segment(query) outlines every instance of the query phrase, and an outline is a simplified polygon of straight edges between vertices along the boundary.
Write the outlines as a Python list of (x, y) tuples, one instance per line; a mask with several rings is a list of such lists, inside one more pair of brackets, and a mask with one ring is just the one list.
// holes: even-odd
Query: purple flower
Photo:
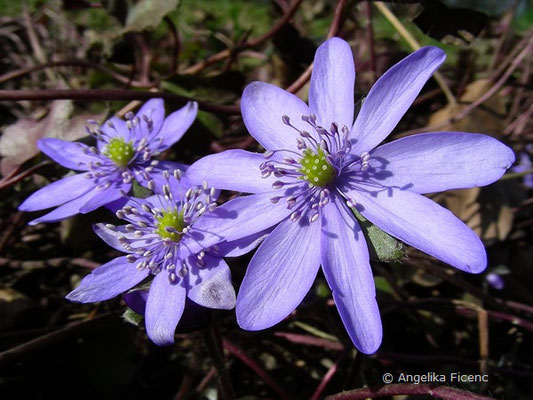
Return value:
[(505, 284), (503, 279), (499, 274), (493, 272), (489, 273), (485, 276), (485, 278), (486, 282), (492, 287), (497, 290), (501, 290), (504, 288)]
[(195, 181), (206, 176), (218, 188), (254, 193), (221, 206), (219, 212), (236, 212), (246, 206), (247, 210), (218, 228), (226, 239), (267, 229), (273, 229), (252, 258), (237, 297), (236, 313), (239, 325), (246, 330), (266, 329), (279, 322), (297, 307), (311, 287), (321, 265), (343, 322), (355, 346), (365, 353), (374, 353), (381, 343), (382, 330), (367, 246), (362, 231), (351, 210), (355, 208), (366, 218), (389, 234), (461, 270), (476, 273), (486, 268), (486, 251), (476, 234), (451, 213), (421, 194), (486, 185), (498, 179), (514, 161), (513, 151), (494, 139), (485, 135), (455, 132), (428, 133), (407, 137), (376, 147), (389, 135), (429, 78), (445, 58), (444, 51), (434, 47), (422, 48), (392, 67), (373, 85), (354, 123), (354, 60), (349, 44), (338, 38), (333, 38), (321, 45), (316, 54), (309, 95), (309, 106), (293, 95), (270, 84), (255, 82), (247, 86), (242, 97), (241, 105), (244, 122), (250, 133), (267, 151), (264, 155), (240, 150), (231, 150), (205, 157), (190, 167), (187, 175)]
[(59, 206), (45, 215), (31, 221), (30, 226), (43, 222), (55, 222), (78, 213), (87, 213), (99, 207), (114, 201), (122, 197), (121, 192), (129, 192), (133, 179), (144, 185), (151, 179), (159, 180), (162, 170), (187, 167), (174, 163), (156, 161), (152, 158), (178, 141), (193, 122), (197, 113), (197, 103), (191, 101), (184, 107), (165, 118), (164, 104), (162, 99), (153, 99), (146, 102), (135, 116), (131, 113), (126, 114), (126, 121), (113, 117), (99, 127), (87, 131), (97, 139), (97, 147), (90, 147), (82, 143), (65, 141), (53, 138), (40, 139), (37, 146), (46, 154), (64, 167), (85, 172), (63, 178), (35, 192), (18, 207), (23, 211), (34, 211)]
[[(67, 299), (81, 303), (104, 301), (125, 292), (148, 278), (152, 279), (145, 306), (143, 305), (148, 336), (157, 345), (168, 345), (174, 342), (174, 332), (184, 310), (187, 297), (200, 306), (217, 309), (232, 309), (235, 304), (235, 292), (232, 285), (230, 271), (222, 257), (239, 255), (249, 251), (251, 246), (256, 246), (257, 235), (230, 243), (225, 242), (218, 245), (203, 246), (202, 241), (205, 233), (197, 229), (195, 225), (216, 208), (214, 196), (217, 192), (206, 185), (187, 188), (186, 178), (181, 185), (164, 173), (167, 183), (162, 186), (162, 193), (143, 199), (132, 198), (115, 214), (129, 224), (120, 226), (108, 224), (96, 224), (94, 230), (107, 244), (127, 255), (116, 258), (95, 270), (83, 279), (79, 286), (67, 295)], [(181, 179), (181, 170), (174, 170), (176, 179)], [(212, 230), (210, 235), (217, 235)]]
[[(512, 171), (516, 173), (523, 173), (532, 170), (533, 164), (530, 159), (529, 153), (533, 150), (533, 145), (528, 144), (523, 151), (518, 153), (518, 164), (511, 168)], [(529, 188), (533, 188), (533, 172), (528, 174), (524, 175), (523, 182), (524, 186)]]

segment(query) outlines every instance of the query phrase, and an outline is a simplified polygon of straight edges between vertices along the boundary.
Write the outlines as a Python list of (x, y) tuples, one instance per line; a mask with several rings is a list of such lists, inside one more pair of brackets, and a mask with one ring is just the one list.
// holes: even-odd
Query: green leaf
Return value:
[(151, 195), (152, 191), (142, 186), (135, 180), (134, 179), (132, 186), (132, 193), (133, 197), (140, 198), (145, 198)]
[(316, 285), (316, 289), (315, 289), (317, 296), (321, 297), (322, 298), (329, 298), (331, 294), (331, 291), (328, 286), (325, 282), (320, 282)]
[(197, 120), (215, 137), (220, 139), (223, 135), (223, 123), (219, 118), (212, 114), (203, 111), (199, 111), (197, 115)]
[(125, 321), (132, 324), (136, 326), (138, 326), (143, 319), (143, 316), (137, 313), (128, 307), (124, 312), (122, 316)]
[(388, 281), (384, 278), (379, 276), (375, 276), (374, 279), (376, 288), (381, 291), (390, 294), (394, 293), (393, 292), (393, 290)]
[(179, 0), (141, 0), (130, 9), (127, 16), (126, 23), (125, 32), (132, 31), (140, 32), (148, 28), (155, 28), (168, 13), (176, 9), (179, 3)]
[(405, 254), (404, 249), (404, 245), (374, 225), (360, 214), (358, 211), (352, 208), (353, 213), (358, 220), (363, 231), (365, 237), (369, 246), (370, 256), (375, 259), (385, 262), (397, 261), (403, 258)]

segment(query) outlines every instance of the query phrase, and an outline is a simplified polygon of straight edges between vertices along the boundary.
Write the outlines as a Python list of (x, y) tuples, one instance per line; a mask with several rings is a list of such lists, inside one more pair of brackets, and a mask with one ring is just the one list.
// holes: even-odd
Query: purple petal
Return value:
[(33, 211), (40, 210), (56, 206), (72, 200), (81, 196), (94, 188), (92, 181), (86, 178), (84, 174), (76, 174), (78, 175), (69, 176), (56, 181), (40, 189), (27, 198), (19, 207), (19, 210), (24, 211)]
[(190, 287), (188, 291), (188, 295), (189, 299), (202, 306), (215, 309), (233, 309), (235, 306), (235, 291), (232, 284), (231, 275), (228, 265), (222, 258), (205, 255), (203, 259), (205, 265), (200, 268), (193, 268), (188, 276), (189, 283)]
[(280, 223), (266, 239), (255, 254), (250, 263), (238, 294), (236, 308), (237, 322), (245, 330), (259, 330), (268, 328), (279, 322), (292, 312), (301, 302), (311, 287), (316, 277), (320, 263), (320, 248), (319, 244), (320, 230), (320, 224), (316, 222), (306, 225), (286, 219)]
[(41, 151), (58, 163), (63, 166), (70, 169), (85, 171), (89, 169), (86, 163), (98, 161), (98, 158), (88, 151), (88, 146), (82, 143), (65, 141), (57, 138), (45, 138), (38, 141), (37, 145)]
[(164, 102), (162, 98), (157, 98), (148, 100), (139, 110), (136, 115), (142, 122), (144, 124), (144, 116), (145, 116), (152, 120), (153, 128), (153, 132), (157, 132), (160, 130), (164, 120), (165, 114)]
[(360, 227), (353, 215), (338, 198), (322, 209), (321, 261), (323, 270), (333, 295), (339, 313), (347, 331), (355, 346), (362, 352), (366, 354), (375, 353), (382, 341), (382, 328), (372, 272), (370, 267), (368, 249)]
[(125, 257), (118, 257), (98, 268), (84, 278), (78, 287), (68, 294), (66, 298), (72, 301), (84, 303), (103, 301), (114, 297), (128, 290), (142, 281), (148, 276), (149, 270), (140, 271), (132, 264), (127, 261)]
[(417, 96), (426, 82), (445, 59), (445, 54), (440, 48), (428, 46), (420, 49), (410, 55), (389, 69), (373, 86), (364, 102), (351, 131), (351, 138), (355, 141), (353, 152), (359, 154), (373, 149), (390, 134)]
[(292, 211), (287, 209), (284, 203), (272, 204), (270, 200), (272, 193), (264, 193), (234, 199), (217, 208), (212, 212), (204, 214), (192, 227), (190, 233), (183, 238), (181, 248), (186, 249), (189, 254), (195, 254), (200, 251), (221, 242), (238, 240), (265, 230), (275, 225), (282, 220), (288, 217)]
[(58, 207), (52, 211), (40, 217), (29, 222), (28, 225), (35, 225), (42, 222), (56, 222), (64, 219), (71, 216), (79, 213), (80, 208), (90, 200), (94, 195), (96, 189), (93, 188), (83, 195), (64, 204)]
[(241, 255), (245, 254), (251, 251), (260, 244), (273, 229), (272, 227), (267, 229), (256, 233), (252, 235), (248, 236), (244, 238), (229, 242), (223, 242), (218, 244), (218, 250), (215, 255), (226, 257), (237, 257)]
[(482, 243), (475, 233), (449, 211), (424, 196), (412, 192), (389, 188), (384, 188), (383, 190), (370, 192), (358, 189), (350, 191), (346, 194), (357, 202), (359, 211), (370, 221), (384, 231), (408, 244), (421, 250), (461, 270), (472, 273), (478, 273), (484, 270), (486, 266), (486, 253)]
[(179, 140), (195, 120), (198, 110), (198, 104), (195, 102), (188, 102), (184, 107), (169, 115), (164, 121), (160, 131), (157, 136), (159, 138), (163, 140), (159, 147), (160, 151), (169, 147)]
[(302, 115), (309, 115), (310, 111), (306, 104), (296, 96), (284, 90), (273, 85), (261, 82), (253, 82), (244, 89), (241, 101), (241, 109), (244, 122), (249, 132), (265, 149), (270, 150), (288, 149), (300, 152), (297, 148), (296, 141), (298, 134), (295, 130), (288, 126), (281, 120), (284, 115), (289, 117), (292, 124), (300, 129), (308, 129), (301, 119)]
[(183, 313), (186, 296), (186, 289), (181, 283), (175, 284), (171, 284), (167, 273), (164, 271), (156, 275), (152, 282), (149, 292), (145, 315), (147, 333), (150, 339), (156, 344), (160, 346), (166, 346), (174, 343), (174, 333), (177, 325)]
[(485, 135), (459, 132), (440, 132), (420, 134), (406, 137), (378, 147), (372, 154), (370, 165), (378, 171), (383, 168), (392, 173), (391, 177), (384, 174), (384, 179), (380, 179), (379, 183), (384, 186), (408, 187), (410, 191), (418, 193), (426, 193), (488, 185), (501, 177), (514, 161), (515, 157), (512, 150), (494, 138)]
[(334, 37), (322, 44), (317, 50), (314, 61), (309, 94), (309, 105), (311, 112), (317, 116), (319, 124), (329, 130), (332, 122), (338, 123), (339, 127), (346, 126), (350, 129), (354, 120), (354, 94), (355, 70), (353, 54), (348, 43), (341, 39)]
[(89, 200), (80, 208), (79, 213), (87, 213), (92, 211), (104, 205), (119, 199), (123, 197), (121, 190), (127, 193), (131, 187), (131, 183), (125, 184), (121, 182), (117, 182), (106, 189), (100, 191), (96, 190), (93, 197)]
[(227, 150), (223, 152), (206, 156), (195, 162), (187, 171), (187, 176), (195, 184), (202, 184), (204, 180), (216, 188), (251, 193), (258, 193), (271, 192), (273, 182), (279, 179), (272, 175), (264, 179), (262, 178), (259, 166), (266, 161), (265, 157), (261, 154), (248, 152), (243, 150)]
[(124, 300), (129, 308), (133, 310), (136, 314), (145, 315), (146, 304), (148, 297), (148, 290), (142, 289), (140, 290), (134, 290), (127, 293), (123, 296)]

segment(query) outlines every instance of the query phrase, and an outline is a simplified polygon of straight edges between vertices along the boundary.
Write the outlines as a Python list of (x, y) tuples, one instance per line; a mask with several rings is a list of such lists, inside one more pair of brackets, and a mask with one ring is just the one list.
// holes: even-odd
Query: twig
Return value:
[(297, 344), (301, 344), (315, 346), (330, 350), (341, 351), (345, 349), (345, 346), (340, 342), (308, 335), (298, 334), (287, 332), (275, 332), (274, 335), (275, 336), (283, 338), (293, 343)]
[(488, 68), (489, 72), (493, 70), (499, 58), (500, 54), (509, 35), (510, 29), (512, 22), (515, 17), (516, 13), (520, 0), (515, 0), (513, 5), (511, 11), (506, 14), (502, 19), (502, 23), (504, 24), (504, 30), (499, 39), (495, 49), (493, 55)]
[[(526, 105), (527, 110), (519, 115), (515, 120), (508, 124), (508, 125), (504, 131), (504, 135), (507, 135), (511, 133), (514, 133), (515, 129), (519, 128), (523, 128), (530, 119), (533, 114), (533, 98), (529, 98)], [(521, 94), (524, 88), (519, 88), (516, 95), (516, 99), (520, 100)], [(518, 129), (517, 135), (521, 133), (521, 129)]]
[[(406, 262), (416, 268), (419, 268), (441, 279), (451, 283), (455, 286), (476, 297), (482, 300), (487, 304), (497, 308), (501, 308), (501, 303), (496, 302), (493, 298), (485, 293), (477, 287), (467, 282), (459, 276), (448, 274), (447, 270), (438, 265), (434, 265), (431, 261), (429, 257), (419, 253), (418, 261), (424, 260), (427, 262), (415, 262), (417, 257), (413, 256)], [(447, 269), (451, 271), (455, 273), (455, 270)], [(443, 267), (445, 264), (442, 264)]]
[(56, 267), (70, 264), (79, 266), (90, 269), (97, 269), (102, 264), (86, 259), (77, 257), (77, 258), (60, 257), (43, 260), (16, 260), (0, 257), (0, 267), (6, 266), (10, 268), (30, 270), (43, 268), (49, 266)]
[[(25, 5), (23, 15), (24, 19), (24, 23), (30, 44), (34, 54), (37, 59), (39, 63), (43, 64), (47, 62), (45, 54), (41, 47), (35, 31), (31, 17)], [(49, 81), (54, 82), (56, 78), (51, 71), (46, 70), (46, 74)]]
[(122, 89), (101, 89), (79, 90), (57, 90), (0, 90), (0, 101), (4, 101), (8, 100), (15, 101), (21, 100), (40, 101), (46, 100), (69, 99), (80, 101), (112, 100), (147, 100), (153, 98), (160, 98), (183, 105), (189, 101), (197, 101), (200, 108), (206, 111), (234, 115), (240, 115), (240, 110), (238, 106), (226, 105), (218, 105), (171, 93), (139, 91)]
[(376, 57), (374, 36), (372, 20), (372, 6), (370, 2), (366, 2), (364, 6), (365, 8), (365, 12), (367, 21), (366, 32), (367, 44), (369, 48), (370, 60), (369, 58), (370, 65), (370, 69), (372, 73), (372, 81), (375, 81), (377, 75), (376, 62)]
[(491, 74), (490, 79), (494, 80), (504, 72), (507, 67), (517, 56), (524, 47), (526, 47), (528, 43), (530, 43), (533, 38), (533, 28), (519, 42), (505, 58), (500, 64), (496, 70)]
[(219, 382), (219, 386), (221, 390), (221, 400), (231, 400), (236, 398), (226, 366), (220, 338), (216, 329), (216, 327), (213, 322), (203, 333), (204, 341), (207, 349), (213, 361), (215, 367), (218, 373)]
[(514, 173), (508, 173), (501, 177), (500, 180), (506, 180), (520, 178), (526, 175), (533, 174), (533, 169), (530, 169), (525, 171)]
[(0, 180), (0, 190), (14, 184), (28, 176), (33, 174), (36, 171), (52, 163), (49, 161), (43, 161), (31, 167), (15, 176), (8, 176), (4, 179)]
[[(331, 38), (337, 35), (340, 30), (342, 26), (342, 22), (343, 10), (347, 0), (339, 0), (335, 9), (334, 16), (328, 32), (327, 39)], [(291, 93), (295, 93), (299, 91), (307, 82), (311, 77), (313, 66), (312, 62), (307, 68), (286, 90)]]
[(456, 122), (464, 118), (465, 117), (495, 94), (507, 80), (522, 61), (524, 57), (529, 54), (533, 45), (533, 35), (528, 43), (514, 60), (509, 67), (496, 83), (486, 92), (476, 100), (452, 117), (441, 123), (432, 126), (428, 126), (423, 128), (405, 131), (395, 136), (398, 138), (411, 135), (416, 133), (436, 131)]
[(0, 353), (0, 365), (2, 365), (19, 359), (24, 356), (36, 351), (45, 346), (59, 342), (74, 336), (91, 330), (97, 328), (99, 323), (106, 322), (111, 323), (115, 318), (114, 314), (106, 313), (89, 320), (69, 324), (53, 332), (49, 333)]
[[(404, 26), (399, 20), (389, 9), (384, 3), (378, 1), (373, 3), (378, 9), (393, 26), (397, 31), (406, 41), (413, 50), (417, 50), (421, 48), (421, 46), (418, 42)], [(441, 88), (443, 92), (447, 99), (448, 103), (454, 105), (456, 104), (456, 100), (441, 74), (437, 70), (433, 75), (433, 77)]]
[(197, 393), (202, 393), (205, 388), (210, 381), (216, 376), (217, 372), (216, 368), (212, 367), (211, 368), (198, 385), (195, 389)]
[(18, 210), (14, 215), (10, 217), (10, 220), (5, 229), (4, 229), (0, 238), (0, 255), (4, 248), (9, 241), (12, 237), (14, 230), (18, 228), (18, 226), (21, 221), (23, 217), (24, 213)]
[(231, 56), (235, 52), (258, 46), (276, 34), (284, 25), (290, 21), (301, 4), (302, 0), (295, 0), (291, 6), (281, 19), (267, 32), (257, 38), (249, 40), (233, 49), (226, 49), (217, 53), (198, 63), (187, 68), (180, 73), (184, 74), (196, 74), (202, 70), (215, 63), (223, 60)]
[(488, 371), (489, 349), (489, 340), (488, 319), (488, 315), (487, 311), (483, 309), (479, 309), (477, 312), (478, 320), (479, 341), (480, 361), (480, 373), (485, 375)]
[(310, 400), (316, 400), (320, 399), (323, 392), (325, 388), (339, 368), (339, 366), (346, 354), (345, 350), (337, 359), (335, 363), (332, 365), (324, 376), (322, 380), (313, 394)]
[(135, 75), (135, 72), (137, 69), (140, 82), (144, 85), (150, 87), (154, 85), (150, 79), (150, 68), (152, 60), (150, 49), (141, 33), (130, 33), (136, 46), (136, 50), (134, 54), (135, 60), (133, 64), (132, 75), (131, 80), (132, 82)]
[(421, 384), (390, 384), (385, 386), (364, 388), (353, 390), (326, 397), (326, 400), (361, 400), (369, 398), (377, 398), (389, 396), (414, 395), (429, 395), (435, 398), (445, 400), (494, 400), (493, 398), (487, 397), (462, 390), (446, 386), (442, 386)]
[(239, 348), (231, 342), (224, 338), (223, 343), (224, 348), (228, 350), (232, 354), (241, 360), (245, 364), (249, 367), (258, 375), (262, 378), (264, 382), (268, 384), (272, 389), (281, 399), (288, 400), (293, 398), (272, 378), (270, 374), (266, 371), (254, 360), (243, 350)]
[(460, 315), (471, 317), (478, 316), (478, 311), (481, 310), (485, 311), (490, 318), (493, 319), (506, 321), (533, 332), (533, 322), (530, 321), (523, 318), (500, 311), (486, 310), (474, 304), (459, 300), (453, 300), (442, 298), (429, 298), (425, 299), (419, 299), (393, 303), (387, 308), (382, 311), (382, 315), (390, 310), (390, 307), (421, 307), (433, 304), (438, 304), (440, 305), (445, 304), (454, 306), (454, 310)]
[(0, 76), (0, 83), (3, 83), (12, 79), (34, 72), (49, 68), (68, 66), (77, 66), (95, 69), (108, 75), (119, 82), (125, 84), (130, 82), (132, 86), (139, 87), (145, 87), (136, 81), (132, 82), (131, 83), (129, 78), (125, 77), (114, 71), (106, 67), (90, 62), (78, 60), (68, 60), (64, 61), (50, 62), (45, 64), (24, 68), (23, 68), (8, 72)]
[(174, 396), (174, 400), (184, 400), (190, 397), (190, 390), (192, 386), (194, 377), (190, 374), (186, 374), (183, 378), (178, 391), (175, 397)]
[(163, 19), (168, 26), (171, 32), (173, 38), (174, 46), (173, 45), (172, 63), (170, 69), (172, 75), (177, 69), (179, 55), (181, 48), (181, 43), (180, 39), (179, 34), (172, 20), (166, 15)]

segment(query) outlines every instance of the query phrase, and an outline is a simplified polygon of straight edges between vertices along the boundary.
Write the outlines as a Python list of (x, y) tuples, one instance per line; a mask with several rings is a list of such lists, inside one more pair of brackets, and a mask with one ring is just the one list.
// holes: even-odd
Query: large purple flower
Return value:
[[(163, 174), (167, 182), (161, 188), (155, 187), (156, 192), (163, 191), (145, 199), (130, 198), (126, 204), (116, 212), (117, 216), (126, 221), (127, 225), (96, 224), (94, 230), (107, 244), (128, 255), (119, 257), (98, 268), (85, 277), (77, 288), (67, 295), (67, 299), (83, 303), (107, 300), (127, 291), (148, 278), (152, 278), (144, 311), (147, 333), (151, 340), (158, 345), (168, 345), (174, 342), (174, 332), (184, 310), (186, 298), (204, 307), (218, 309), (232, 309), (235, 305), (235, 292), (231, 282), (230, 270), (222, 257), (239, 255), (249, 251), (256, 243), (261, 234), (229, 243), (225, 242), (207, 247), (201, 244), (205, 233), (194, 226), (216, 208), (215, 198), (216, 191), (206, 185), (188, 188), (186, 179), (182, 184), (172, 184), (173, 178)], [(181, 170), (174, 170), (176, 178), (181, 178)], [(216, 235), (216, 231), (211, 231), (210, 235)], [(151, 180), (150, 187), (155, 185)]]
[(65, 141), (53, 138), (40, 139), (38, 146), (44, 153), (64, 167), (85, 172), (63, 178), (35, 192), (18, 207), (23, 211), (34, 211), (59, 206), (45, 215), (31, 221), (30, 226), (42, 222), (55, 222), (78, 213), (86, 213), (122, 197), (121, 191), (129, 192), (133, 179), (146, 186), (148, 179), (160, 180), (160, 174), (163, 170), (178, 168), (185, 169), (185, 166), (151, 159), (156, 155), (178, 141), (193, 122), (197, 113), (197, 103), (191, 102), (165, 119), (164, 103), (162, 99), (152, 99), (143, 105), (136, 115), (128, 113), (125, 121), (114, 116), (101, 126), (88, 129), (91, 134), (96, 137), (97, 147), (90, 147), (82, 143)]
[(394, 128), (429, 78), (445, 58), (444, 51), (434, 47), (422, 48), (395, 65), (376, 82), (364, 102), (354, 123), (354, 61), (349, 45), (338, 37), (322, 44), (316, 53), (309, 95), (309, 106), (293, 95), (270, 84), (253, 82), (244, 90), (241, 105), (244, 122), (251, 134), (267, 151), (264, 155), (240, 150), (231, 150), (205, 157), (189, 168), (188, 175), (195, 180), (208, 176), (216, 187), (255, 194), (228, 202), (219, 211), (232, 212), (246, 205), (249, 209), (219, 228), (229, 241), (236, 235), (248, 234), (274, 227), (252, 258), (238, 295), (236, 309), (238, 323), (246, 330), (265, 329), (279, 322), (297, 307), (310, 288), (321, 264), (343, 322), (355, 346), (366, 354), (376, 351), (382, 340), (382, 330), (367, 246), (360, 227), (351, 209), (356, 208), (362, 215), (387, 233), (461, 270), (476, 273), (486, 268), (486, 251), (476, 234), (451, 213), (421, 194), (446, 190), (486, 185), (498, 179), (514, 161), (513, 151), (494, 139), (485, 135), (455, 132), (428, 133), (407, 137), (376, 147)]

